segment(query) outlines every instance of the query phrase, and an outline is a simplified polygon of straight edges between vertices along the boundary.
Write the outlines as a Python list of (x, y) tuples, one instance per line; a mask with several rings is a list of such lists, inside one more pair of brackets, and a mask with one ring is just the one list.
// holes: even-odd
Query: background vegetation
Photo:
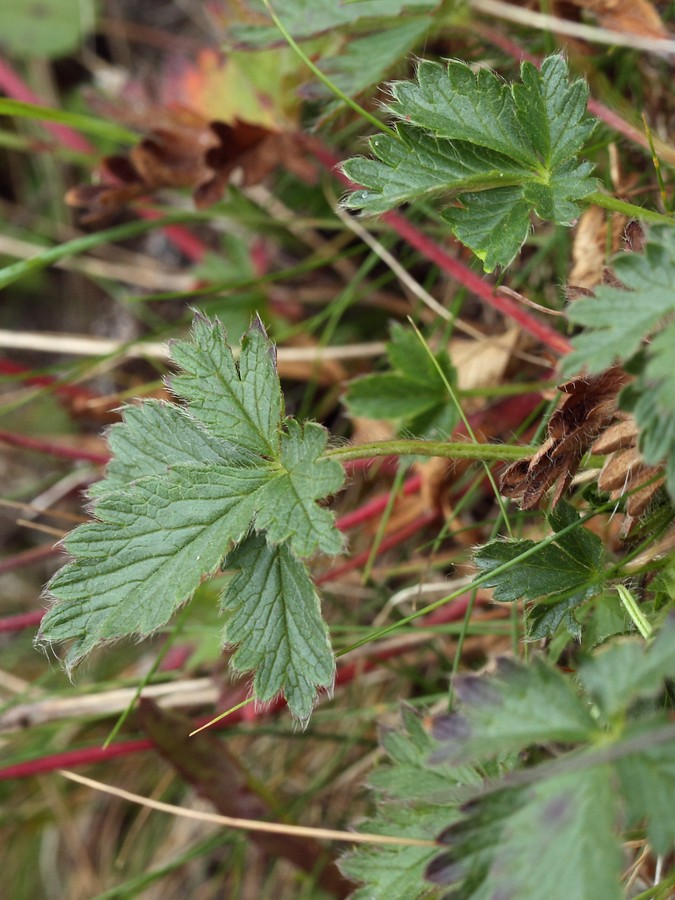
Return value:
[[(2, 0), (0, 47), (0, 288), (1, 614), (2, 876), (13, 897), (331, 897), (441, 897), (450, 883), (461, 897), (493, 897), (499, 884), (517, 897), (667, 897), (672, 889), (675, 793), (672, 724), (674, 540), (675, 393), (672, 386), (672, 270), (675, 247), (669, 225), (673, 185), (672, 4), (605, 2), (325, 2), (141, 3), (53, 0), (25, 10)], [(126, 640), (96, 649), (69, 682), (58, 660), (65, 648), (33, 646), (45, 605), (42, 587), (65, 561), (57, 541), (87, 517), (87, 492), (101, 477), (110, 452), (101, 430), (119, 421), (119, 406), (138, 398), (169, 399), (164, 377), (175, 373), (165, 342), (187, 336), (195, 309), (221, 321), (235, 346), (258, 313), (276, 347), (287, 413), (325, 425), (333, 448), (362, 447), (345, 463), (347, 482), (329, 502), (347, 542), (345, 553), (311, 561), (338, 666), (334, 690), (321, 693), (310, 720), (301, 728), (281, 701), (250, 703), (250, 683), (229, 668), (217, 603), (228, 575), (206, 581), (166, 628), (141, 641)], [(575, 151), (594, 166), (595, 205), (580, 190), (573, 222), (520, 208), (523, 249), (506, 241), (477, 260), (454, 205), (420, 183), (375, 212), (412, 202), (377, 219), (359, 219), (338, 205), (348, 186), (339, 162), (378, 150), (391, 127), (388, 81), (421, 82), (417, 61), (457, 59), (518, 83), (522, 59), (536, 62), (562, 50), (572, 79), (585, 79), (597, 128), (585, 130)], [(409, 445), (381, 457), (362, 448), (376, 440), (449, 438), (454, 442), (500, 445), (499, 462), (411, 455)], [(190, 819), (153, 811), (63, 778), (64, 769), (195, 813)], [(207, 819), (213, 814), (282, 824), (277, 832), (228, 828)], [(293, 832), (293, 825), (370, 834), (359, 850), (343, 835)], [(352, 162), (345, 171), (371, 189), (375, 163)], [(229, 711), (212, 729), (188, 738), (193, 728)], [(415, 146), (439, 147), (433, 127)], [(372, 833), (398, 837), (403, 843), (376, 845)]]

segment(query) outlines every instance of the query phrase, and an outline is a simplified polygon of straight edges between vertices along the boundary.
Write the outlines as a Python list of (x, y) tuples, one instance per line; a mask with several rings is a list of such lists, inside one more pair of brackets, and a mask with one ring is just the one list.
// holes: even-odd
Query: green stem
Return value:
[(27, 118), (43, 121), (51, 121), (87, 133), (110, 140), (125, 143), (132, 143), (138, 141), (138, 134), (118, 124), (108, 120), (52, 108), (3, 97), (0, 101), (0, 115)]
[(638, 206), (598, 192), (595, 192), (584, 198), (584, 202), (607, 209), (614, 212), (618, 212), (634, 218), (657, 224), (666, 224), (671, 226), (675, 226), (675, 216), (661, 213)]
[(643, 614), (631, 592), (623, 585), (617, 585), (616, 589), (631, 619), (642, 636), (645, 640), (649, 640), (653, 632), (653, 628)]
[(4, 288), (21, 277), (35, 271), (42, 269), (67, 257), (84, 253), (104, 243), (128, 239), (150, 231), (170, 225), (187, 222), (207, 221), (214, 214), (183, 211), (170, 214), (160, 219), (135, 221), (78, 237), (69, 241), (45, 248), (32, 257), (9, 265), (0, 269), (0, 289)]
[(542, 551), (545, 547), (581, 526), (594, 517), (610, 508), (610, 503), (594, 510), (557, 532), (550, 534), (546, 538), (530, 547), (518, 556), (503, 563), (492, 570), (476, 576), (469, 586), (464, 585), (446, 596), (383, 628), (377, 630), (345, 647), (335, 655), (341, 657), (364, 645), (380, 640), (417, 619), (430, 613), (464, 594), (468, 590), (475, 589), (493, 581), (497, 577), (519, 565), (525, 560)]
[(346, 94), (325, 75), (309, 58), (300, 47), (273, 10), (269, 0), (262, 0), (274, 23), (286, 41), (295, 53), (320, 81), (337, 97), (354, 110), (357, 114), (371, 123), (379, 130), (398, 140), (398, 134), (392, 129), (362, 107)]
[(540, 449), (536, 446), (495, 444), (470, 444), (463, 442), (450, 442), (407, 439), (367, 443), (335, 448), (324, 452), (323, 458), (336, 458), (341, 461), (388, 456), (402, 456), (406, 455), (455, 459), (467, 459), (491, 461), (512, 461), (531, 455)]

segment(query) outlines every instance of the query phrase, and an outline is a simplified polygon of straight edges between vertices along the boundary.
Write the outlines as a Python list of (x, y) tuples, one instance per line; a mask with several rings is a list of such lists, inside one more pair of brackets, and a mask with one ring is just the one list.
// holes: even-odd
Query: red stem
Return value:
[[(383, 215), (382, 219), (388, 223), (399, 236), (483, 301), (514, 321), (556, 353), (562, 355), (569, 353), (571, 346), (570, 342), (556, 331), (537, 319), (510, 297), (495, 294), (493, 286), (475, 273), (466, 265), (452, 256), (433, 240), (428, 237), (402, 215), (394, 210)], [(307, 146), (318, 160), (333, 173), (335, 177), (352, 190), (360, 188), (335, 168), (341, 161), (330, 151), (313, 140), (307, 142)]]
[[(155, 748), (147, 738), (116, 743), (106, 748), (97, 747), (81, 748), (50, 755), (0, 768), (0, 781), (30, 777), (64, 768), (72, 768), (104, 762), (111, 759), (128, 756)], [(336, 676), (336, 686), (347, 684), (366, 671), (370, 671), (385, 661), (409, 651), (407, 646), (387, 648), (355, 661), (339, 659)], [(239, 723), (276, 713), (285, 707), (285, 703), (279, 699), (256, 709), (250, 705), (234, 712), (229, 716), (214, 724), (213, 729), (223, 729)], [(444, 607), (442, 622), (458, 621), (465, 615), (469, 600), (466, 594)], [(195, 727), (206, 724), (213, 716), (196, 720)], [(441, 621), (437, 610), (428, 618), (435, 617), (432, 623), (437, 624)], [(427, 617), (419, 620), (417, 624), (423, 628)]]
[[(209, 250), (208, 245), (183, 225), (170, 225), (163, 228), (165, 234), (178, 250), (186, 256), (192, 263), (201, 263)], [(137, 206), (136, 211), (140, 217), (150, 221), (163, 217), (161, 212)]]
[[(0, 633), (9, 633), (21, 631), (39, 625), (44, 614), (43, 610), (3, 617), (0, 621)], [(4, 571), (0, 565), (0, 571)]]
[(31, 374), (31, 369), (26, 366), (5, 358), (0, 358), (0, 375), (18, 376), (22, 383), (34, 386), (52, 387), (57, 396), (67, 399), (78, 400), (84, 402), (91, 400), (98, 399), (98, 395), (77, 385), (60, 384), (58, 378), (52, 375), (37, 375)]
[[(439, 510), (431, 510), (416, 519), (393, 534), (381, 541), (377, 551), (378, 555), (396, 546), (417, 533), (437, 519), (440, 514)], [(345, 574), (363, 565), (368, 561), (371, 551), (366, 550), (343, 563), (329, 570), (317, 578), (315, 584), (321, 585), (341, 577)]]
[(383, 217), (401, 237), (418, 250), (429, 260), (462, 284), (475, 295), (513, 321), (558, 354), (565, 355), (571, 351), (571, 344), (565, 337), (537, 319), (510, 297), (494, 293), (493, 287), (460, 261), (452, 256), (413, 225), (398, 212), (389, 212)]
[[(337, 528), (342, 531), (346, 531), (374, 518), (375, 518), (385, 510), (390, 500), (390, 494), (387, 493), (374, 498), (352, 512), (345, 515), (337, 519), (336, 524)], [(407, 496), (419, 490), (422, 481), (420, 476), (413, 476), (405, 481), (401, 489), (402, 494)]]
[(105, 465), (109, 460), (109, 455), (91, 452), (81, 448), (75, 448), (28, 436), (0, 430), (0, 442), (60, 458), (91, 462), (96, 464)]
[[(7, 558), (0, 560), (0, 574), (30, 565), (48, 558), (53, 555), (60, 552), (58, 546), (47, 545), (19, 552)], [(0, 631), (5, 630), (20, 630), (11, 628), (5, 629), (2, 628), (2, 622), (8, 621), (5, 619), (0, 619)], [(38, 615), (37, 611), (25, 615)], [(22, 618), (21, 617), (9, 617), (10, 620), (16, 618)], [(40, 617), (43, 613), (39, 613)]]

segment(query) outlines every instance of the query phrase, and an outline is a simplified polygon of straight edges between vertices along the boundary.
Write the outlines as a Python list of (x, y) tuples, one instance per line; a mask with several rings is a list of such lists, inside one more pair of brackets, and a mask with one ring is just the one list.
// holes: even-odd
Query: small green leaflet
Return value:
[(394, 420), (405, 433), (423, 437), (445, 437), (452, 432), (458, 418), (457, 409), (446, 383), (456, 385), (456, 372), (446, 352), (442, 351), (435, 355), (438, 368), (425, 347), (414, 332), (395, 323), (391, 330), (391, 340), (387, 347), (387, 353), (393, 372), (363, 376), (350, 383), (345, 402), (352, 414), (369, 418)]
[[(603, 582), (602, 543), (599, 537), (583, 527), (572, 528), (553, 542), (538, 544), (531, 540), (495, 540), (479, 549), (473, 557), (481, 576), (495, 571), (494, 576), (485, 581), (481, 579), (481, 584), (494, 589), (494, 599), (503, 603), (522, 599), (542, 601), (530, 611), (528, 619), (528, 638), (534, 640), (551, 635), (562, 623), (574, 637), (580, 637), (580, 627), (573, 614), (574, 608), (601, 591)], [(578, 522), (579, 516), (569, 504), (561, 501), (549, 516), (549, 523), (556, 534)], [(539, 546), (538, 550), (525, 558), (519, 558)], [(502, 570), (507, 563), (514, 564)]]
[(389, 86), (393, 101), (386, 107), (400, 121), (396, 128), (398, 140), (388, 135), (376, 135), (369, 143), (376, 160), (351, 159), (342, 166), (346, 176), (363, 187), (346, 196), (344, 206), (377, 215), (401, 204), (432, 195), (455, 197), (456, 205), (445, 207), (443, 215), (456, 237), (481, 259), (487, 272), (511, 262), (528, 236), (532, 211), (543, 220), (569, 225), (579, 214), (578, 202), (596, 189), (591, 163), (578, 163), (576, 157), (594, 129), (594, 120), (585, 118), (588, 89), (580, 79), (569, 84), (567, 64), (561, 54), (545, 58), (540, 70), (525, 61), (521, 66), (521, 84), (507, 85), (493, 72), (483, 69), (475, 74), (467, 63), (452, 61), (445, 67), (427, 60), (419, 63), (416, 82), (395, 82)]
[(596, 731), (596, 725), (588, 710), (583, 707), (560, 672), (549, 665), (537, 656), (527, 669), (506, 659), (500, 659), (496, 674), (489, 678), (477, 675), (459, 675), (452, 681), (455, 694), (466, 713), (455, 713), (437, 720), (434, 734), (445, 743), (436, 757), (456, 764), (460, 761), (475, 762), (507, 753), (516, 753), (529, 745), (552, 741), (568, 743), (585, 740)]
[[(244, 336), (238, 363), (227, 343), (221, 326), (197, 316), (190, 341), (175, 343), (171, 355), (183, 371), (170, 382), (174, 393), (188, 401), (187, 407), (153, 401), (125, 409), (123, 423), (111, 428), (110, 445), (114, 455), (104, 481), (93, 489), (95, 520), (77, 528), (64, 541), (72, 558), (50, 582), (46, 591), (55, 602), (42, 621), (41, 642), (72, 641), (65, 663), (71, 668), (97, 644), (123, 636), (148, 634), (166, 623), (176, 608), (190, 598), (203, 577), (214, 574), (229, 553), (229, 567), (240, 570), (227, 590), (222, 604), (233, 613), (227, 624), (227, 642), (241, 645), (234, 662), (239, 670), (257, 669), (255, 686), (266, 701), (283, 689), (292, 712), (303, 719), (309, 717), (316, 686), (332, 686), (334, 662), (312, 584), (302, 559), (321, 551), (334, 555), (343, 547), (331, 513), (316, 502), (340, 489), (344, 472), (338, 463), (321, 458), (327, 440), (323, 427), (283, 417), (283, 404), (273, 349), (258, 319)], [(257, 566), (256, 572), (245, 571), (248, 562)]]
[[(623, 898), (619, 877), (624, 866), (621, 850), (623, 828), (645, 828), (654, 853), (667, 854), (675, 838), (675, 805), (671, 802), (675, 787), (675, 731), (657, 698), (675, 671), (675, 617), (670, 617), (649, 648), (640, 638), (616, 639), (582, 664), (577, 677), (565, 676), (540, 657), (529, 667), (516, 662), (501, 663), (495, 676), (459, 676), (455, 682), (461, 708), (436, 720), (434, 733), (441, 742), (433, 758), (451, 763), (457, 759), (489, 767), (506, 754), (528, 751), (529, 760), (537, 760), (537, 748), (557, 747), (554, 756), (544, 755), (544, 761), (505, 775), (463, 805), (459, 819), (454, 813), (438, 840), (450, 846), (430, 863), (426, 875), (436, 884), (453, 885), (449, 896), (475, 900), (490, 900), (497, 896), (516, 897), (520, 900)], [(607, 678), (616, 677), (616, 690), (608, 689)]]
[(225, 630), (225, 642), (239, 644), (230, 664), (237, 670), (244, 672), (255, 670), (253, 686), (255, 695), (261, 702), (272, 700), (282, 688), (295, 715), (302, 720), (308, 720), (315, 700), (316, 684), (330, 688), (334, 678), (335, 664), (326, 626), (321, 616), (319, 599), (305, 565), (293, 555), (285, 544), (270, 547), (263, 536), (257, 535), (248, 538), (230, 554), (222, 566), (238, 572), (224, 591), (221, 602), (223, 610), (230, 613)]
[[(564, 359), (564, 371), (569, 374), (585, 368), (592, 373), (600, 372), (616, 362), (625, 363), (637, 378), (623, 393), (621, 404), (632, 411), (640, 429), (640, 448), (647, 464), (656, 466), (665, 459), (669, 494), (675, 503), (675, 368), (672, 363), (675, 344), (675, 323), (672, 319), (675, 308), (675, 231), (665, 228), (652, 228), (643, 254), (623, 253), (614, 259), (612, 267), (625, 289), (607, 285), (598, 286), (593, 297), (580, 300), (569, 307), (567, 314), (572, 323), (584, 326), (584, 331), (573, 339), (573, 351)], [(641, 347), (646, 339), (650, 340), (641, 353)]]

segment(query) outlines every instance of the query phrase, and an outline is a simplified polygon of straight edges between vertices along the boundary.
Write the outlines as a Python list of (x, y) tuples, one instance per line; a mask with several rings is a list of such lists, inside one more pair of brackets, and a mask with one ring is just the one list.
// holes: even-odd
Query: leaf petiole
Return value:
[(671, 227), (675, 226), (675, 217), (671, 214), (665, 214), (652, 210), (647, 209), (599, 192), (595, 192), (588, 195), (583, 199), (586, 204), (598, 206), (611, 211), (621, 213), (632, 218), (638, 219), (657, 224), (665, 224)]
[(277, 28), (288, 44), (299, 58), (325, 86), (339, 99), (345, 103), (360, 116), (371, 123), (380, 131), (398, 140), (397, 132), (388, 126), (366, 110), (346, 94), (321, 71), (304, 52), (276, 14), (268, 0), (263, 0), (264, 5)]
[(538, 447), (498, 444), (470, 444), (463, 442), (452, 442), (406, 439), (365, 443), (355, 446), (351, 445), (327, 450), (321, 457), (336, 459), (343, 461), (385, 456), (412, 456), (439, 457), (451, 459), (471, 459), (487, 461), (515, 460), (536, 452)]

